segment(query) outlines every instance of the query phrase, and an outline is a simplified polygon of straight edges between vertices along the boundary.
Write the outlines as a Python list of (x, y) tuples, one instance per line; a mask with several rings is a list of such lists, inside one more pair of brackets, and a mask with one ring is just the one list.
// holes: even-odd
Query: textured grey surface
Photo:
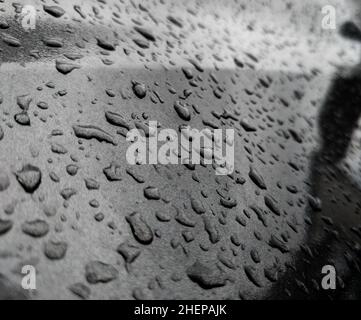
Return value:
[[(336, 31), (321, 30), (321, 8), (327, 1), (177, 1), (56, 1), (27, 1), (37, 8), (37, 28), (25, 33), (17, 17), (22, 7), (7, 0), (0, 2), (0, 114), (0, 187), (0, 293), (1, 298), (27, 296), (34, 299), (71, 299), (81, 297), (95, 299), (128, 298), (167, 299), (233, 299), (323, 297), (333, 295), (337, 298), (357, 297), (359, 238), (359, 144), (357, 127), (346, 159), (339, 166), (319, 164), (313, 155), (318, 148), (339, 148), (330, 141), (322, 145), (317, 124), (331, 128), (335, 141), (343, 134), (344, 126), (337, 127), (337, 110), (326, 111), (328, 98), (344, 84), (337, 82), (332, 90), (328, 90), (338, 69), (344, 67), (357, 72), (358, 44), (341, 38)], [(176, 128), (185, 123), (173, 109), (176, 100), (186, 100), (191, 111), (190, 125), (201, 130), (210, 123), (220, 128), (232, 128), (236, 130), (234, 175), (216, 176), (213, 167), (196, 165), (195, 170), (179, 165), (145, 165), (132, 168), (145, 181), (141, 184), (129, 174), (125, 154), (128, 145), (120, 129), (107, 121), (105, 112), (120, 113), (130, 126), (156, 119), (163, 128)], [(315, 285), (320, 283), (321, 269), (326, 263), (337, 266), (340, 284), (336, 293), (321, 292)], [(78, 125), (95, 125), (113, 136), (115, 144), (76, 137), (74, 127)], [(22, 265), (35, 265), (37, 272), (37, 291), (26, 292), (20, 288)], [(333, 1), (337, 9), (338, 25), (350, 15), (342, 2)], [(61, 6), (65, 13), (58, 19), (44, 10), (43, 4)], [(132, 89), (132, 80), (145, 84), (147, 93), (144, 98), (137, 97)], [(103, 171), (107, 167), (119, 169), (120, 179), (112, 182)], [(143, 193), (149, 186), (157, 188), (161, 199), (149, 200)], [(310, 193), (322, 200), (322, 211), (312, 210)], [(250, 171), (257, 171), (264, 181), (266, 189), (259, 188)], [(220, 198), (231, 198), (238, 204), (231, 209), (221, 205)], [(199, 214), (193, 209), (195, 200), (202, 203), (206, 212)], [(341, 108), (344, 102), (358, 94), (356, 90), (337, 101)], [(144, 28), (152, 35), (145, 36), (136, 30), (136, 26)], [(184, 68), (191, 69), (192, 79), (185, 77)], [(244, 121), (248, 121), (255, 130), (245, 130)], [(274, 199), (276, 209), (270, 210), (270, 198)], [(331, 117), (318, 117), (322, 109)]]

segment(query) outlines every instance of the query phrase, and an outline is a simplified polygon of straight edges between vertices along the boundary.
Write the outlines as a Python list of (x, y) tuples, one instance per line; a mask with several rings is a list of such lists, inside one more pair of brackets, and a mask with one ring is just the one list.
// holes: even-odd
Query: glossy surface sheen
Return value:
[[(321, 30), (321, 7), (329, 1), (129, 1), (29, 1), (37, 10), (36, 29), (25, 32), (20, 23), (21, 1), (0, 1), (0, 298), (67, 299), (79, 298), (102, 299), (170, 299), (355, 298), (359, 296), (360, 269), (359, 265), (361, 228), (360, 217), (360, 131), (357, 125), (360, 87), (357, 43), (343, 38), (335, 31)], [(235, 172), (228, 176), (216, 176), (213, 166), (155, 165), (131, 166), (126, 162), (125, 153), (129, 144), (124, 137), (131, 127), (147, 129), (147, 121), (158, 121), (162, 128), (176, 129), (185, 124), (197, 128), (235, 128)], [(335, 265), (338, 272), (338, 289), (333, 292), (320, 290), (321, 268), (327, 264)], [(30, 264), (37, 269), (37, 290), (29, 293), (21, 289), (21, 267)], [(333, 1), (341, 17), (347, 17), (347, 10), (337, 1)]]

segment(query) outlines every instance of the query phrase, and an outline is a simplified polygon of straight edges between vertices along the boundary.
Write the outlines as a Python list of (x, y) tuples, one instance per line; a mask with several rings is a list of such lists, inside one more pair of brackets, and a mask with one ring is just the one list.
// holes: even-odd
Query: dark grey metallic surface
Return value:
[[(358, 298), (360, 286), (360, 149), (358, 120), (360, 105), (359, 51), (357, 41), (342, 38), (336, 31), (321, 31), (321, 7), (330, 1), (149, 1), (17, 1), (0, 1), (0, 298), (69, 299), (81, 297), (95, 299), (128, 298), (165, 299)], [(210, 126), (235, 129), (235, 172), (228, 176), (216, 176), (213, 167), (197, 165), (193, 171), (182, 165), (143, 165), (135, 169), (145, 182), (141, 183), (128, 174), (125, 153), (129, 145), (119, 128), (109, 123), (104, 115), (107, 110), (121, 114), (130, 126), (156, 119), (163, 128), (176, 128), (185, 123), (199, 129)], [(82, 139), (75, 135), (74, 125), (94, 125), (111, 134), (117, 144)], [(338, 289), (332, 292), (320, 289), (321, 269), (326, 264), (335, 265), (338, 273)], [(37, 10), (36, 30), (25, 31), (19, 21), (20, 3), (34, 5)], [(37, 290), (29, 293), (21, 289), (21, 266), (34, 265), (37, 271)], [(142, 219), (141, 232), (152, 232), (151, 240), (141, 243), (133, 233), (131, 214), (135, 212)], [(188, 123), (180, 118), (172, 106), (176, 100), (185, 100), (191, 107), (191, 119)], [(20, 174), (31, 171), (30, 181), (42, 178), (36, 190), (26, 190)], [(119, 166), (120, 181), (110, 181), (103, 169), (112, 165)], [(142, 99), (134, 94), (132, 80), (144, 84), (148, 93)], [(65, 13), (57, 18), (44, 10), (44, 4), (62, 7)], [(150, 186), (157, 188), (161, 199), (151, 200), (144, 196), (144, 189)], [(340, 20), (347, 18), (347, 7), (342, 1), (331, 1), (337, 7)], [(202, 203), (206, 212), (199, 214), (191, 207), (195, 198)], [(221, 198), (236, 200), (237, 205), (232, 208), (222, 205)], [(85, 182), (88, 178), (96, 180), (100, 188), (88, 188)], [(263, 189), (254, 179), (254, 170), (265, 181)], [(276, 202), (272, 211), (267, 203), (271, 197)], [(136, 26), (145, 28), (149, 33), (136, 31)], [(184, 68), (190, 69), (191, 75), (185, 76)]]

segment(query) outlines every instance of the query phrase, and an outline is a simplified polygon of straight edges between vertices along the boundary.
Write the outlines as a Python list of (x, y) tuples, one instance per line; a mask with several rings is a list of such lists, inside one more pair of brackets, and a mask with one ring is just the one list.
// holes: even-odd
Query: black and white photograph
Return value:
[(232, 317), (245, 300), (361, 300), (361, 0), (0, 0), (0, 300), (117, 300), (132, 319), (202, 316), (213, 318)]

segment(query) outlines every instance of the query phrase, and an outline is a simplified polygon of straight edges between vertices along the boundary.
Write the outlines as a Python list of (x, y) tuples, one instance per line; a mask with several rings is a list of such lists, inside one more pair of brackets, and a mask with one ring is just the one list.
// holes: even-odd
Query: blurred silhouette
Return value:
[[(305, 216), (308, 223), (306, 238), (294, 261), (281, 276), (271, 289), (268, 298), (275, 299), (361, 299), (361, 246), (356, 239), (361, 239), (361, 218), (359, 214), (361, 210), (361, 190), (356, 184), (338, 164), (345, 158), (354, 132), (361, 114), (361, 63), (351, 68), (340, 69), (334, 76), (318, 115), (318, 123), (320, 143), (318, 148), (311, 154), (309, 180), (309, 202), (306, 208)], [(336, 290), (325, 290), (321, 288), (322, 275), (321, 270), (324, 265), (334, 265), (338, 276)], [(342, 27), (340, 31), (343, 36), (353, 40), (361, 41), (361, 32), (356, 25), (351, 22), (347, 22)]]
[[(328, 91), (320, 113), (318, 118), (318, 122), (320, 133), (321, 143), (321, 147), (318, 153), (327, 161), (333, 163), (338, 162), (344, 158), (351, 140), (352, 135), (357, 125), (361, 112), (361, 62), (358, 65), (349, 69), (342, 69), (337, 72)], [(342, 34), (352, 39), (361, 40), (361, 32), (353, 23), (346, 23), (341, 30)]]

